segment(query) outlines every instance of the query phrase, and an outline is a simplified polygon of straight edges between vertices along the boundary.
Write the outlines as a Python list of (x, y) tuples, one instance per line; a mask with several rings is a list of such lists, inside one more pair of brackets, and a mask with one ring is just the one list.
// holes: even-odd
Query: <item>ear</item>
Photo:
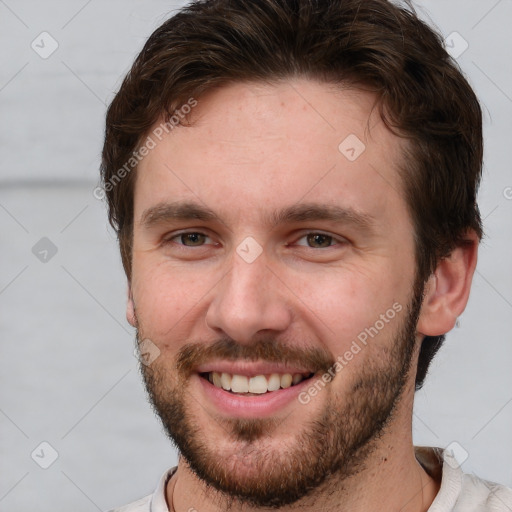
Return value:
[(427, 336), (437, 336), (448, 333), (454, 326), (458, 317), (464, 310), (468, 301), (473, 275), (476, 267), (479, 239), (475, 232), (471, 231), (466, 235), (464, 244), (454, 249), (450, 255), (439, 262), (435, 271), (430, 277), (426, 284), (424, 298), (417, 326), (418, 333)]
[(128, 282), (127, 291), (127, 297), (126, 316), (127, 320), (132, 327), (137, 327), (137, 320), (135, 310), (135, 306), (132, 293), (131, 286), (131, 282)]

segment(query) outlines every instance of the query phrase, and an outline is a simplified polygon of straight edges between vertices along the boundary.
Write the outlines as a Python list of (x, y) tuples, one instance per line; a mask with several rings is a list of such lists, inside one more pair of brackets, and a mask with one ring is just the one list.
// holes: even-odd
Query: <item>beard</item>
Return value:
[[(335, 361), (330, 354), (318, 349), (301, 349), (276, 342), (275, 338), (265, 337), (247, 345), (240, 345), (230, 338), (223, 338), (212, 344), (199, 343), (187, 344), (180, 349), (174, 366), (163, 363), (159, 357), (150, 366), (140, 365), (149, 398), (169, 437), (193, 473), (209, 487), (220, 492), (226, 510), (241, 505), (275, 509), (292, 504), (308, 496), (313, 501), (328, 490), (334, 479), (339, 490), (346, 479), (364, 470), (368, 460), (393, 417), (407, 384), (415, 347), (416, 327), (423, 296), (423, 285), (417, 282), (410, 302), (390, 344), (379, 337), (369, 342), (384, 347), (366, 346), (361, 350), (374, 350), (374, 355), (355, 372), (348, 390), (339, 396), (332, 384), (343, 377), (343, 368), (320, 393), (328, 393), (322, 409), (312, 417), (303, 414), (304, 421), (284, 428), (277, 434), (280, 425), (287, 418), (229, 418), (209, 415), (188, 390), (187, 386), (194, 367), (215, 358), (230, 360), (257, 360), (294, 363), (315, 370), (314, 383), (321, 374), (334, 367)], [(208, 437), (208, 428), (214, 421), (222, 428), (225, 439), (218, 443)], [(280, 435), (277, 449), (273, 435)], [(137, 340), (143, 339), (137, 330)]]

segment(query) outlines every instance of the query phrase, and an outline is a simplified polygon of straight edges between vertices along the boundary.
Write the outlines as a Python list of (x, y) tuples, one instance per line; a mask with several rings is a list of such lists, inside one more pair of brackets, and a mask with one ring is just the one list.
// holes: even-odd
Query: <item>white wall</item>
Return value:
[[(114, 236), (108, 229), (104, 205), (91, 195), (97, 181), (105, 108), (147, 36), (181, 3), (158, 0), (62, 1), (10, 0), (0, 3), (0, 36), (3, 50), (0, 71), (0, 245), (2, 249), (0, 283), (0, 511), (106, 510), (151, 492), (163, 470), (176, 463), (176, 454), (147, 404), (133, 353), (133, 332), (124, 319), (125, 284)], [(470, 46), (458, 59), (485, 107), (486, 164), (480, 199), (487, 235), (481, 251), (472, 297), (459, 327), (450, 333), (423, 390), (417, 394), (414, 429), (416, 444), (444, 446), (456, 440), (469, 454), (463, 469), (512, 486), (512, 335), (512, 188), (512, 95), (511, 36), (512, 3), (508, 0), (424, 0), (421, 4), (445, 36), (457, 30)], [(57, 461), (45, 470), (36, 465), (30, 454), (45, 440), (59, 453)], [(60, 47), (44, 60), (30, 46), (41, 31), (48, 31)], [(58, 251), (46, 264), (37, 259), (31, 249), (43, 237), (48, 237)], [(51, 450), (37, 450), (39, 462), (50, 462)], [(51, 49), (51, 40), (45, 39), (44, 50)]]

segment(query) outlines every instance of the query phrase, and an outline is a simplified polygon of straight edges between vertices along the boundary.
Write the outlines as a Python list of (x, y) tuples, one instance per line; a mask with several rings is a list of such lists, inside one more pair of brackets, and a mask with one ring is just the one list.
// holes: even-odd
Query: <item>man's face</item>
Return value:
[[(193, 472), (214, 487), (244, 502), (259, 506), (277, 506), (293, 503), (334, 476), (348, 476), (360, 470), (383, 429), (393, 427), (389, 419), (400, 416), (399, 398), (406, 386), (410, 395), (415, 376), (408, 373), (413, 352), (421, 289), (414, 293), (415, 273), (413, 230), (397, 171), (402, 143), (382, 125), (370, 94), (333, 88), (327, 85), (305, 80), (275, 84), (233, 84), (202, 97), (192, 113), (192, 126), (175, 128), (155, 146), (139, 165), (135, 190), (132, 283), (127, 317), (138, 329), (138, 339), (157, 346), (160, 354), (143, 372), (150, 396), (166, 427)], [(219, 387), (220, 374), (225, 373), (221, 384), (245, 391), (249, 382), (254, 393), (234, 393)], [(296, 375), (292, 387), (286, 374)]]

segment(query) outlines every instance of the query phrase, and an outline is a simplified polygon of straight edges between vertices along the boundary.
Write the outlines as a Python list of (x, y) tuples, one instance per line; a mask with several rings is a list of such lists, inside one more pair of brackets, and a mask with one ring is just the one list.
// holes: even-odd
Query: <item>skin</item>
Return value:
[[(318, 418), (327, 408), (344, 406), (365, 368), (393, 368), (392, 350), (412, 299), (415, 270), (413, 230), (397, 170), (404, 141), (387, 131), (374, 108), (375, 98), (369, 93), (333, 87), (310, 80), (292, 80), (273, 84), (254, 83), (229, 85), (202, 96), (191, 114), (191, 127), (180, 127), (164, 137), (139, 165), (135, 189), (132, 279), (129, 285), (127, 317), (142, 339), (150, 339), (161, 352), (155, 363), (167, 387), (187, 393), (187, 411), (211, 454), (234, 482), (254, 482), (273, 466), (262, 467), (254, 462), (263, 454), (285, 462), (287, 451), (295, 447), (310, 418)], [(478, 240), (469, 232), (470, 245), (452, 251), (428, 281), (416, 328), (411, 368), (392, 416), (353, 475), (335, 476), (300, 500), (279, 509), (285, 511), (340, 510), (428, 510), (439, 488), (415, 460), (412, 439), (412, 412), (416, 362), (422, 337), (448, 333), (465, 307), (476, 262)], [(307, 405), (295, 402), (276, 414), (267, 434), (251, 441), (235, 437), (230, 422), (207, 401), (196, 375), (179, 384), (174, 367), (180, 350), (189, 342), (206, 347), (226, 337), (251, 350), (262, 336), (270, 336), (300, 353), (313, 348), (334, 359), (349, 350), (352, 341), (397, 302), (405, 312), (394, 319)], [(230, 497), (206, 485), (182, 457), (167, 496), (177, 512), (194, 508), (203, 512), (227, 510)], [(302, 203), (338, 206), (363, 214), (371, 220), (371, 230), (349, 222), (323, 220), (286, 222), (269, 228), (265, 220), (271, 212)], [(184, 200), (212, 209), (221, 220), (164, 220), (149, 226), (142, 221), (154, 206)], [(367, 147), (355, 161), (349, 161), (337, 147), (350, 134), (355, 134)], [(235, 250), (250, 235), (262, 248), (262, 254), (248, 264)], [(332, 237), (326, 247), (309, 246), (307, 235), (318, 232)], [(199, 244), (183, 245), (182, 230), (208, 235)], [(246, 512), (263, 509), (242, 501), (234, 508)]]

